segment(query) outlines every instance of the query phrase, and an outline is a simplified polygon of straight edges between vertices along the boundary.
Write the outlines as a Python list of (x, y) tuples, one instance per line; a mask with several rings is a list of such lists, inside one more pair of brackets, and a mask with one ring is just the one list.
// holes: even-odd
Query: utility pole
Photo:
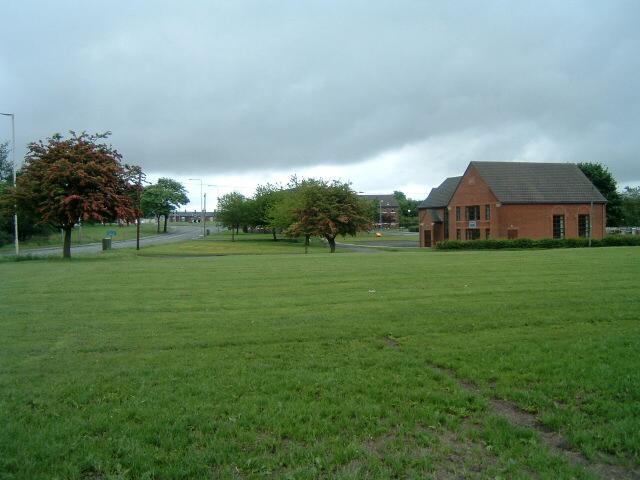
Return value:
[(205, 191), (203, 198), (204, 198), (203, 203), (203, 212), (202, 210), (203, 218), (203, 238), (206, 239), (206, 193)]
[[(7, 116), (11, 117), (12, 139), (12, 162), (13, 178), (13, 182), (14, 190), (16, 187), (16, 170), (15, 151), (16, 147), (15, 140), (15, 115), (12, 113), (0, 113), (0, 115)], [(18, 203), (14, 203), (14, 238), (15, 252), (16, 256), (19, 256), (19, 248), (18, 227), (17, 204)]]
[(141, 168), (138, 172), (137, 198), (138, 206), (137, 211), (136, 234), (136, 250), (140, 250), (140, 227), (141, 217), (140, 219), (141, 211), (141, 201), (142, 179), (142, 173)]

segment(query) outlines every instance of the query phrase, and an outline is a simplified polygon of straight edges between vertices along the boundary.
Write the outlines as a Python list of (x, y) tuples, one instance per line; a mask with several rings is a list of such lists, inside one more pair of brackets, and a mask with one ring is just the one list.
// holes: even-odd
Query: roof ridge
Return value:
[(524, 165), (572, 165), (577, 166), (577, 162), (538, 162), (516, 161), (502, 161), (480, 160), (470, 161), (470, 164), (501, 164)]
[(499, 201), (503, 203), (573, 203), (606, 202), (606, 200), (575, 163), (527, 162), (478, 162), (474, 161), (469, 164), (475, 167), (478, 173), (483, 179)]

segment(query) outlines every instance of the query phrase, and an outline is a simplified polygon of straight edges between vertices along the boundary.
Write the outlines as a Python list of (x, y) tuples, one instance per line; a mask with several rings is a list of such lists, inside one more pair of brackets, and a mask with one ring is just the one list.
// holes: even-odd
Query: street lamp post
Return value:
[(195, 179), (191, 178), (187, 180), (194, 181), (199, 181), (200, 183), (200, 191), (201, 209), (203, 224), (203, 240), (206, 239), (206, 235), (205, 224), (206, 224), (205, 217), (203, 198), (203, 180), (199, 178)]
[[(16, 187), (16, 173), (15, 150), (16, 149), (15, 142), (15, 121), (14, 123), (15, 115), (12, 113), (0, 113), (0, 115), (7, 116), (11, 117), (12, 139), (12, 164), (13, 182), (14, 190)], [(14, 238), (15, 252), (16, 256), (19, 256), (18, 224), (17, 209), (17, 204), (14, 204)]]
[(138, 167), (138, 181), (136, 190), (137, 192), (137, 207), (136, 230), (136, 250), (140, 250), (140, 235), (141, 209), (142, 187), (142, 171), (140, 167)]

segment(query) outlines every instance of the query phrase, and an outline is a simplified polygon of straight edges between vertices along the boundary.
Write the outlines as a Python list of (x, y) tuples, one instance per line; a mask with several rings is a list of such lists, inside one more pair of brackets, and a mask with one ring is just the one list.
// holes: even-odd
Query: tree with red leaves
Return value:
[(121, 164), (122, 157), (112, 146), (102, 143), (111, 133), (93, 134), (70, 132), (71, 136), (65, 139), (58, 133), (50, 138), (29, 144), (24, 166), (18, 178), (15, 195), (20, 208), (35, 212), (41, 222), (63, 230), (64, 234), (63, 258), (71, 258), (71, 233), (77, 221), (112, 221), (117, 220), (134, 221), (138, 214), (135, 201), (135, 187), (132, 182), (138, 168)]
[(287, 229), (286, 233), (293, 237), (305, 236), (305, 251), (311, 236), (323, 237), (327, 240), (331, 253), (335, 253), (336, 247), (336, 237), (349, 235), (354, 236), (361, 231), (367, 231), (372, 227), (369, 218), (369, 206), (357, 196), (356, 192), (351, 189), (350, 184), (337, 181), (328, 182), (321, 179), (307, 179), (300, 181), (294, 178), (291, 183), (293, 184), (294, 223)]

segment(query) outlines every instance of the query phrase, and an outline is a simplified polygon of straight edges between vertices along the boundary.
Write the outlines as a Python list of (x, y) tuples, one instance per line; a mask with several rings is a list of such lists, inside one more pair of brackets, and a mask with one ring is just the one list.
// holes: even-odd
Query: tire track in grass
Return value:
[[(582, 453), (571, 448), (567, 439), (558, 432), (550, 431), (541, 424), (536, 416), (519, 408), (514, 404), (498, 398), (488, 398), (489, 405), (495, 414), (505, 419), (510, 423), (517, 426), (535, 430), (544, 443), (553, 454), (566, 458), (575, 466), (581, 467), (603, 479), (640, 480), (640, 468), (626, 468), (622, 466), (590, 460)], [(453, 380), (464, 390), (477, 396), (484, 397), (479, 387), (470, 381), (458, 377), (454, 370), (435, 364), (429, 364), (430, 368)]]

